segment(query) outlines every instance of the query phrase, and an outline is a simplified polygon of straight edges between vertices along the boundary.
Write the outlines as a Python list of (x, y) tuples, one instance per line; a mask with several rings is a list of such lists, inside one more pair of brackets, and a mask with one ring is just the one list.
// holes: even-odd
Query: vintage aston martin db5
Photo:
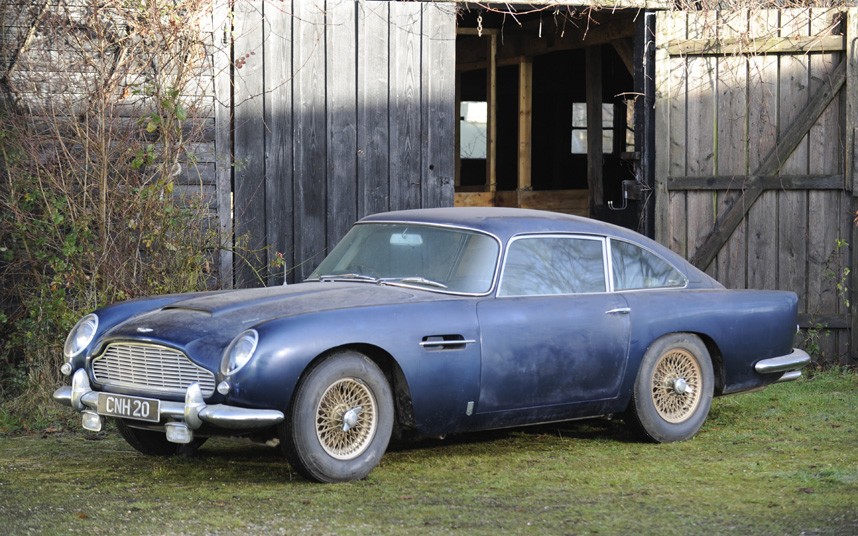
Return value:
[(588, 219), (552, 213), (511, 209), (429, 209), (378, 214), (360, 220), (303, 283), (280, 287), (210, 292), (139, 299), (104, 307), (82, 318), (67, 337), (63, 372), (72, 383), (55, 391), (54, 398), (81, 413), (84, 429), (98, 431), (110, 417), (129, 444), (145, 454), (165, 455), (196, 450), (210, 435), (235, 435), (279, 444), (294, 468), (307, 478), (328, 482), (362, 479), (378, 464), (394, 432), (429, 436), (619, 414), (646, 439), (663, 442), (691, 439), (704, 424), (712, 398), (799, 377), (809, 355), (792, 347), (796, 330), (797, 296), (789, 291), (730, 291), (668, 249), (631, 231)]

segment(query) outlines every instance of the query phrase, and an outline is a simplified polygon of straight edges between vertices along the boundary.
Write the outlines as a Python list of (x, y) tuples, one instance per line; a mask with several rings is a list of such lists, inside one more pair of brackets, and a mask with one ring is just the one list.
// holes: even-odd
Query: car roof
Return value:
[(589, 218), (539, 210), (496, 207), (456, 207), (450, 208), (416, 209), (375, 214), (362, 219), (360, 222), (385, 221), (409, 222), (440, 225), (451, 225), (479, 230), (495, 235), (504, 240), (519, 234), (540, 233), (552, 232), (609, 235), (636, 241), (644, 237), (639, 234), (624, 228)]
[(717, 283), (670, 249), (634, 231), (608, 223), (589, 218), (553, 212), (529, 209), (497, 207), (454, 207), (448, 208), (415, 209), (380, 213), (365, 217), (359, 222), (411, 222), (419, 224), (446, 225), (473, 229), (492, 234), (505, 243), (514, 236), (523, 234), (540, 233), (565, 233), (605, 235), (622, 239), (645, 246), (680, 268), (692, 281), (699, 282), (709, 281)]

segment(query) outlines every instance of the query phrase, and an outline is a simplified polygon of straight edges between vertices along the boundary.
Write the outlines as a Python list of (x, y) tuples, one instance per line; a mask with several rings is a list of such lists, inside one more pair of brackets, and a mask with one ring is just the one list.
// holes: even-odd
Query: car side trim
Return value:
[(810, 356), (804, 351), (800, 349), (793, 349), (792, 353), (759, 361), (755, 365), (755, 371), (762, 374), (770, 374), (794, 371), (808, 365), (811, 361)]

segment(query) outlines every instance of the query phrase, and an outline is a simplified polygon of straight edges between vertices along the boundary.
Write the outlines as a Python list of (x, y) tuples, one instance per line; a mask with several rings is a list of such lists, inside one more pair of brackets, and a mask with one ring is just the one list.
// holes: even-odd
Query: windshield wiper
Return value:
[(379, 283), (380, 281), (378, 278), (358, 273), (347, 273), (343, 274), (332, 274), (319, 276), (319, 281), (332, 281), (337, 280), (358, 281), (374, 283)]
[(386, 278), (381, 281), (385, 283), (417, 284), (439, 288), (447, 290), (448, 286), (442, 283), (422, 277), (404, 277), (402, 278)]

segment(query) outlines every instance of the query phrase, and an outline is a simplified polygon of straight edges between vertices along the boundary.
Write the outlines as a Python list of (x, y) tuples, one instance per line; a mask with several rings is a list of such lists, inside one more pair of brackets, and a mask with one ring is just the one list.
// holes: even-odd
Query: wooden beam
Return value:
[[(810, 101), (807, 106), (791, 125), (784, 131), (778, 143), (760, 165), (753, 175), (763, 176), (776, 174), (802, 140), (843, 86), (846, 78), (846, 61), (841, 61), (829, 80), (829, 84), (817, 93)], [(756, 186), (745, 191), (743, 195), (719, 220), (714, 230), (706, 239), (693, 256), (690, 262), (699, 268), (706, 269), (733, 233), (764, 189)]]
[[(616, 40), (634, 37), (635, 13), (624, 14), (606, 12), (592, 12), (589, 21), (583, 19), (578, 27), (567, 27), (561, 32), (545, 31), (541, 38), (536, 33), (507, 26), (504, 32), (502, 45), (498, 47), (497, 63), (505, 65), (511, 64), (514, 59), (523, 56), (531, 57), (555, 52), (582, 48), (611, 43)], [(470, 46), (468, 47), (457, 47), (457, 65), (472, 65), (485, 64), (486, 57), (479, 46)], [(462, 35), (477, 35), (476, 28), (461, 28), (458, 32)], [(483, 29), (483, 37), (490, 34), (489, 30)]]
[(530, 190), (532, 186), (531, 172), (532, 150), (532, 86), (533, 66), (532, 59), (523, 57), (519, 64), (519, 97), (518, 144), (518, 190)]
[(806, 329), (810, 328), (817, 329), (848, 329), (850, 325), (849, 319), (846, 314), (822, 314), (800, 313), (798, 316), (798, 321), (799, 327)]
[(602, 89), (602, 58), (600, 45), (586, 48), (586, 82), (587, 120), (587, 176), (590, 195), (590, 205), (591, 211), (600, 209), (604, 204), (603, 166)]
[(684, 176), (680, 177), (668, 177), (667, 182), (668, 191), (679, 191), (746, 190), (756, 188), (764, 190), (843, 190), (845, 186), (843, 174), (833, 174), (831, 175), (791, 175), (779, 176), (775, 175), (765, 176), (721, 176), (699, 177)]
[(736, 55), (754, 55), (796, 53), (827, 53), (844, 51), (845, 45), (845, 40), (843, 35), (829, 35), (827, 36), (771, 37), (748, 40), (742, 37), (711, 39), (688, 39), (666, 43), (669, 56)]
[(497, 49), (497, 34), (490, 34), (487, 43), (487, 48), (488, 66), (486, 80), (487, 86), (486, 90), (487, 98), (487, 131), (486, 164), (486, 180), (487, 190), (491, 192), (496, 191), (497, 164), (496, 155), (497, 112), (496, 108), (497, 88), (497, 67), (496, 63)]

